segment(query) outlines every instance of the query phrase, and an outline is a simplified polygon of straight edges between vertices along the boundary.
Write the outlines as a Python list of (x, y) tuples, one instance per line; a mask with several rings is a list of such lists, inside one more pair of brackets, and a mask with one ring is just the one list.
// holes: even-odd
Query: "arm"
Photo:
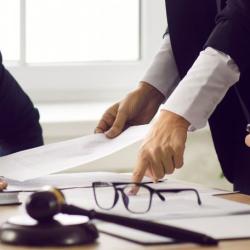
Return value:
[(107, 137), (112, 138), (118, 135), (127, 127), (133, 125), (145, 124), (151, 121), (159, 107), (172, 92), (179, 81), (179, 77), (172, 50), (168, 34), (164, 39), (160, 49), (149, 68), (143, 77), (138, 87), (127, 95), (124, 99), (108, 108), (99, 122), (95, 131), (98, 133), (105, 133)]
[[(249, 64), (250, 45), (250, 1), (246, 0), (228, 0), (226, 6), (217, 17), (216, 22), (216, 26), (205, 45), (207, 56), (203, 54), (197, 60), (186, 76), (166, 104), (164, 109), (174, 112), (185, 118), (192, 124), (191, 129), (196, 129), (204, 126), (209, 117), (230, 87), (239, 80), (240, 73), (246, 70)], [(184, 98), (187, 105), (184, 108), (183, 105), (177, 105), (179, 98)], [(203, 70), (202, 75), (196, 75), (197, 71), (202, 68)], [(185, 91), (189, 87), (194, 89), (193, 93)], [(198, 103), (203, 105), (194, 105)], [(211, 48), (215, 49), (212, 52)]]
[(200, 55), (191, 68), (184, 79), (180, 83), (173, 93), (162, 108), (162, 110), (167, 110), (177, 114), (187, 120), (191, 125), (188, 129), (193, 130), (201, 128), (206, 125), (208, 119), (218, 104), (223, 98), (230, 87), (239, 80), (240, 73), (238, 68), (230, 56), (224, 54), (209, 47), (204, 51)]
[(216, 26), (203, 48), (211, 47), (228, 55), (232, 58), (239, 67), (241, 73), (245, 70), (249, 64), (250, 44), (250, 0), (228, 0), (226, 6), (219, 14), (216, 19)]
[(167, 173), (171, 173), (182, 165), (188, 126), (189, 122), (194, 129), (202, 127), (216, 106), (224, 96), (228, 88), (238, 81), (240, 75), (247, 67), (250, 51), (250, 7), (250, 0), (228, 0), (226, 8), (222, 11), (218, 17), (216, 26), (204, 47), (206, 50), (202, 52), (197, 60), (166, 103), (164, 109), (148, 135), (139, 153), (138, 160), (133, 177), (133, 181), (140, 181), (145, 174), (150, 176), (155, 180), (161, 178)]

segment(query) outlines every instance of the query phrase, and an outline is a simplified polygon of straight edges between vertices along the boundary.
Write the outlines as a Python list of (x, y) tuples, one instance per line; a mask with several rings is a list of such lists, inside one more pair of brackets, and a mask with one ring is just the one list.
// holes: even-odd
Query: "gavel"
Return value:
[(65, 198), (62, 192), (56, 188), (50, 187), (45, 188), (47, 189), (31, 194), (26, 203), (26, 210), (30, 217), (36, 220), (40, 223), (44, 223), (48, 222), (53, 219), (56, 214), (60, 213), (72, 215), (81, 215), (86, 216), (90, 219), (96, 219), (111, 223), (112, 223), (139, 230), (150, 233), (174, 239), (179, 242), (191, 242), (206, 245), (217, 245), (218, 241), (211, 237), (203, 234), (175, 227), (146, 220), (131, 218), (123, 216), (99, 212), (92, 209), (90, 210), (85, 209), (72, 205), (66, 203)]

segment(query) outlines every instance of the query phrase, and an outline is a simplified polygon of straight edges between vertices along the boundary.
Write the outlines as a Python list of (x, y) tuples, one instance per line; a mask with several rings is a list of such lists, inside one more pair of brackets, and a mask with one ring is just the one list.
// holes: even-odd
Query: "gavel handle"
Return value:
[(218, 241), (210, 236), (196, 232), (191, 231), (189, 230), (183, 229), (168, 225), (140, 219), (131, 218), (123, 216), (110, 214), (106, 213), (98, 212), (94, 210), (89, 210), (77, 207), (73, 205), (68, 205), (66, 204), (62, 206), (61, 212), (64, 213), (74, 215), (83, 215), (88, 217), (91, 219), (96, 219), (116, 224), (127, 227), (154, 234), (167, 237), (172, 238), (180, 242), (189, 242), (196, 243), (204, 245), (217, 245)]

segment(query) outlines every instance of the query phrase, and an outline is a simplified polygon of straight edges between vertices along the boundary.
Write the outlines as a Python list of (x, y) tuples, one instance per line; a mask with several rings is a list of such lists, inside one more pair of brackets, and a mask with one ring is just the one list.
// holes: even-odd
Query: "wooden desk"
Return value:
[[(158, 246), (144, 246), (136, 244), (123, 240), (102, 234), (101, 234), (96, 244), (92, 245), (88, 245), (76, 247), (65, 248), (59, 247), (61, 248), (43, 248), (44, 249), (53, 250), (57, 249), (62, 250), (68, 249), (77, 250), (84, 250), (82, 249), (91, 250), (151, 250), (168, 250), (166, 249), (175, 250), (196, 250), (200, 249), (204, 250), (208, 249), (209, 250), (241, 250), (250, 250), (250, 240), (221, 241), (218, 247), (202, 247), (197, 245), (191, 244), (164, 245)], [(11, 216), (16, 215), (21, 213), (20, 209), (16, 206), (2, 206), (0, 209), (0, 223), (4, 222), (8, 218)], [(233, 195), (226, 195), (222, 197), (224, 198), (240, 202), (250, 204), (250, 196), (247, 196), (239, 194), (235, 194)], [(16, 247), (0, 244), (0, 250), (15, 250), (13, 249), (21, 250), (25, 250), (42, 249), (42, 248), (38, 248)]]

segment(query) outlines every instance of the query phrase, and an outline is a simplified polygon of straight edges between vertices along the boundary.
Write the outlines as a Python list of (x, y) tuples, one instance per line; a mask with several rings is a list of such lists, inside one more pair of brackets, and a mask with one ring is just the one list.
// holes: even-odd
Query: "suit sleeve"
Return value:
[(204, 49), (207, 47), (211, 47), (226, 54), (230, 56), (238, 66), (241, 73), (248, 68), (250, 64), (249, 60), (250, 56), (250, 0), (228, 0), (226, 6), (218, 15), (216, 19), (216, 26), (210, 36), (204, 47)]

